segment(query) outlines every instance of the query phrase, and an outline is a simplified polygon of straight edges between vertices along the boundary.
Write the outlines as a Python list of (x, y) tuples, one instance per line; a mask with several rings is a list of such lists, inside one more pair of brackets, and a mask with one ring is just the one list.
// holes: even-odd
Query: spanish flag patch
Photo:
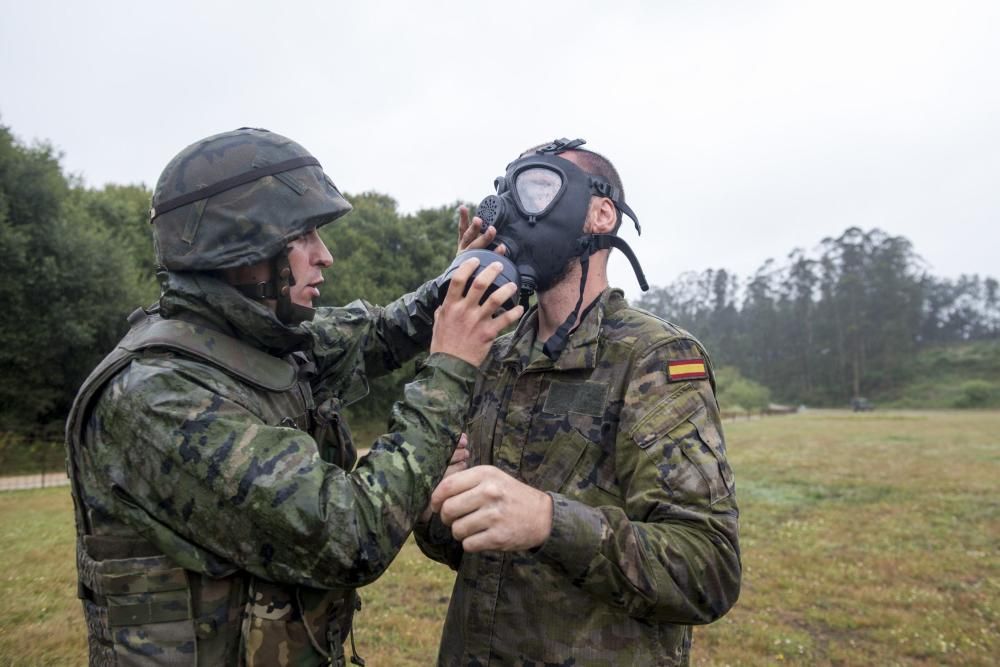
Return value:
[(671, 382), (687, 380), (702, 380), (708, 377), (705, 361), (702, 359), (684, 359), (668, 361), (667, 371), (668, 375), (668, 380)]

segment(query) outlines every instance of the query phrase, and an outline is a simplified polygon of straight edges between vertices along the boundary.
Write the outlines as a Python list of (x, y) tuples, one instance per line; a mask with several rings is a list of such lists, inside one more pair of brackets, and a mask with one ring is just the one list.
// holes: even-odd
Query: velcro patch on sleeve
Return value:
[(708, 378), (708, 373), (704, 359), (682, 359), (668, 361), (667, 370), (668, 380), (671, 382), (691, 380), (702, 380)]

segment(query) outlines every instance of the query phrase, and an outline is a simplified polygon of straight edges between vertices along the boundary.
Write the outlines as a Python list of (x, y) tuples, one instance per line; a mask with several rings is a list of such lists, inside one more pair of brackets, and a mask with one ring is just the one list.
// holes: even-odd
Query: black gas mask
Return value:
[[(634, 213), (624, 201), (620, 192), (603, 178), (590, 174), (557, 154), (581, 147), (586, 141), (561, 139), (541, 147), (533, 154), (518, 159), (508, 165), (505, 175), (495, 180), (496, 194), (487, 196), (478, 206), (477, 215), (482, 219), (483, 232), (492, 224), (498, 232), (491, 250), (471, 250), (458, 255), (439, 280), (442, 291), (459, 265), (471, 256), (481, 260), (476, 274), (493, 261), (500, 261), (504, 268), (486, 295), (510, 281), (519, 284), (522, 303), (535, 291), (547, 291), (564, 277), (573, 259), (579, 257), (582, 268), (580, 295), (573, 312), (544, 346), (545, 355), (554, 360), (559, 356), (581, 307), (591, 254), (600, 250), (617, 246), (629, 260), (644, 292), (649, 288), (635, 254), (625, 241), (612, 234), (585, 234), (583, 230), (592, 196), (607, 197), (616, 205), (620, 225), (622, 212), (631, 217), (639, 234), (641, 229)], [(501, 243), (507, 248), (506, 257), (492, 251)], [(512, 298), (504, 307), (512, 307), (517, 304)]]

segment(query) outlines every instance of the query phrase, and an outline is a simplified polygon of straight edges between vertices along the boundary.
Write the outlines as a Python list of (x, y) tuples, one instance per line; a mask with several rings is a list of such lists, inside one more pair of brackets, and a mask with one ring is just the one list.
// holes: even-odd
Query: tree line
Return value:
[(834, 406), (854, 397), (884, 393), (907, 382), (914, 372), (913, 355), (928, 345), (1000, 338), (1000, 286), (995, 278), (968, 274), (952, 280), (932, 276), (908, 239), (876, 229), (865, 230), (851, 226), (839, 236), (824, 238), (811, 253), (796, 248), (781, 262), (769, 259), (746, 280), (722, 268), (684, 274), (667, 287), (655, 288), (641, 297), (639, 305), (688, 329), (702, 340), (720, 365), (733, 365), (750, 379), (769, 387), (779, 401)]
[[(1000, 331), (997, 280), (973, 276), (947, 280), (930, 277), (907, 239), (851, 227), (839, 237), (824, 239), (815, 253), (794, 251), (782, 265), (769, 260), (746, 281), (721, 268), (686, 274), (669, 286), (652, 289), (638, 304), (695, 332), (712, 351), (717, 363), (737, 369), (725, 375), (752, 394), (751, 380), (762, 384), (782, 400), (833, 404), (850, 396), (888, 386), (906, 375), (908, 354), (929, 343), (997, 337)], [(80, 383), (127, 329), (126, 317), (136, 306), (154, 304), (158, 292), (148, 215), (151, 191), (143, 185), (109, 185), (92, 189), (62, 169), (58, 152), (47, 142), (26, 145), (0, 124), (0, 433), (17, 433), (29, 438), (59, 439), (64, 418)], [(336, 260), (318, 305), (345, 304), (357, 298), (384, 304), (444, 270), (454, 253), (457, 203), (402, 215), (392, 197), (377, 192), (348, 196), (355, 209), (349, 216), (320, 230)], [(373, 384), (371, 397), (354, 411), (366, 416), (386, 415), (413, 365)]]

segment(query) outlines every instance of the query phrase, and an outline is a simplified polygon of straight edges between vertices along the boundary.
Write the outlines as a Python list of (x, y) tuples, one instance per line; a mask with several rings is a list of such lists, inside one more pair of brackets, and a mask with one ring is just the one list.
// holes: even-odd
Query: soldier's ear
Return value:
[(585, 231), (589, 233), (598, 234), (608, 234), (613, 233), (617, 225), (617, 210), (613, 202), (608, 197), (592, 197)]

